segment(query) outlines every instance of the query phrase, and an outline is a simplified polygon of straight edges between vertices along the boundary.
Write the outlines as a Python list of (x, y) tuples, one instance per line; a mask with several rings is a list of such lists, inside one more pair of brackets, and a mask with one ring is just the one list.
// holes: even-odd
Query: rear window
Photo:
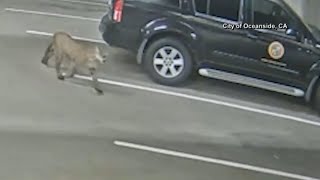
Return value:
[(174, 7), (179, 8), (180, 6), (180, 0), (137, 0), (145, 3), (147, 3), (158, 4), (164, 6), (170, 7)]
[(239, 17), (239, 13), (241, 0), (194, 0), (195, 8), (198, 13), (206, 14), (210, 16), (217, 17), (233, 21), (238, 21)]

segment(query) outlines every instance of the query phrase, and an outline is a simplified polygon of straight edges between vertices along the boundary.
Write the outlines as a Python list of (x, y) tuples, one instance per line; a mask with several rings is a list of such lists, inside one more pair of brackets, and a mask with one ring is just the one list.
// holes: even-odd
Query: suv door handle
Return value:
[(250, 33), (247, 33), (247, 37), (253, 39), (258, 39), (258, 36), (254, 35)]
[(313, 54), (312, 50), (306, 50), (306, 53), (309, 54)]
[[(313, 51), (308, 49), (304, 51), (308, 54), (313, 54)], [(301, 48), (298, 48), (298, 51), (303, 51), (305, 49)]]

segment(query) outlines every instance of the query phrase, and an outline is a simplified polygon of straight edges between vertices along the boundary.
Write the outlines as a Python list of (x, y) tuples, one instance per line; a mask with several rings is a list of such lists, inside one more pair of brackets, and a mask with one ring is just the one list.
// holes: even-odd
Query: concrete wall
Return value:
[(303, 14), (306, 20), (313, 24), (318, 26), (320, 29), (320, 10), (319, 12), (320, 6), (320, 1), (318, 0), (305, 0), (305, 10)]
[(313, 24), (319, 27), (320, 29), (320, 10), (319, 12), (320, 6), (320, 0), (285, 0), (293, 9), (309, 23)]
[(308, 1), (306, 0), (285, 0), (301, 17), (303, 14), (304, 5), (305, 1)]

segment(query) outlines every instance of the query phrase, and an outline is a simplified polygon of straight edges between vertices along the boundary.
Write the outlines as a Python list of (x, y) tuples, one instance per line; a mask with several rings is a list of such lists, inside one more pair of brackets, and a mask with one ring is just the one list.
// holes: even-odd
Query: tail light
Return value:
[(113, 7), (114, 11), (113, 16), (113, 20), (117, 22), (121, 22), (122, 18), (123, 8), (124, 4), (124, 0), (115, 0), (114, 5), (114, 9)]

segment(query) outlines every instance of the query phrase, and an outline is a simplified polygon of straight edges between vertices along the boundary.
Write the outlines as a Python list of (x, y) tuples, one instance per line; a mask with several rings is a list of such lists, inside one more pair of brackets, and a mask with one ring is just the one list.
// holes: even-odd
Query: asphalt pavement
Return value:
[[(0, 38), (0, 81), (1, 85), (0, 102), (0, 179), (8, 180), (23, 179), (37, 180), (44, 179), (67, 180), (98, 179), (133, 180), (150, 179), (201, 180), (226, 179), (252, 180), (303, 179), (319, 179), (320, 151), (320, 120), (314, 111), (304, 104), (302, 100), (261, 90), (195, 76), (189, 85), (178, 88), (166, 87), (154, 84), (135, 62), (134, 55), (119, 49), (111, 48), (103, 44), (99, 44), (109, 55), (110, 61), (100, 68), (99, 77), (107, 82), (102, 85), (105, 95), (98, 97), (90, 87), (90, 82), (77, 78), (65, 81), (58, 81), (53, 69), (45, 67), (39, 62), (51, 38), (43, 34), (63, 30), (75, 36), (95, 40), (102, 40), (97, 28), (99, 19), (105, 12), (105, 7), (101, 1), (31, 0), (2, 0), (0, 4), (0, 19), (1, 23)], [(118, 146), (115, 141), (131, 143), (135, 146)], [(29, 34), (30, 30), (37, 33)], [(150, 148), (139, 148), (143, 146)]]

